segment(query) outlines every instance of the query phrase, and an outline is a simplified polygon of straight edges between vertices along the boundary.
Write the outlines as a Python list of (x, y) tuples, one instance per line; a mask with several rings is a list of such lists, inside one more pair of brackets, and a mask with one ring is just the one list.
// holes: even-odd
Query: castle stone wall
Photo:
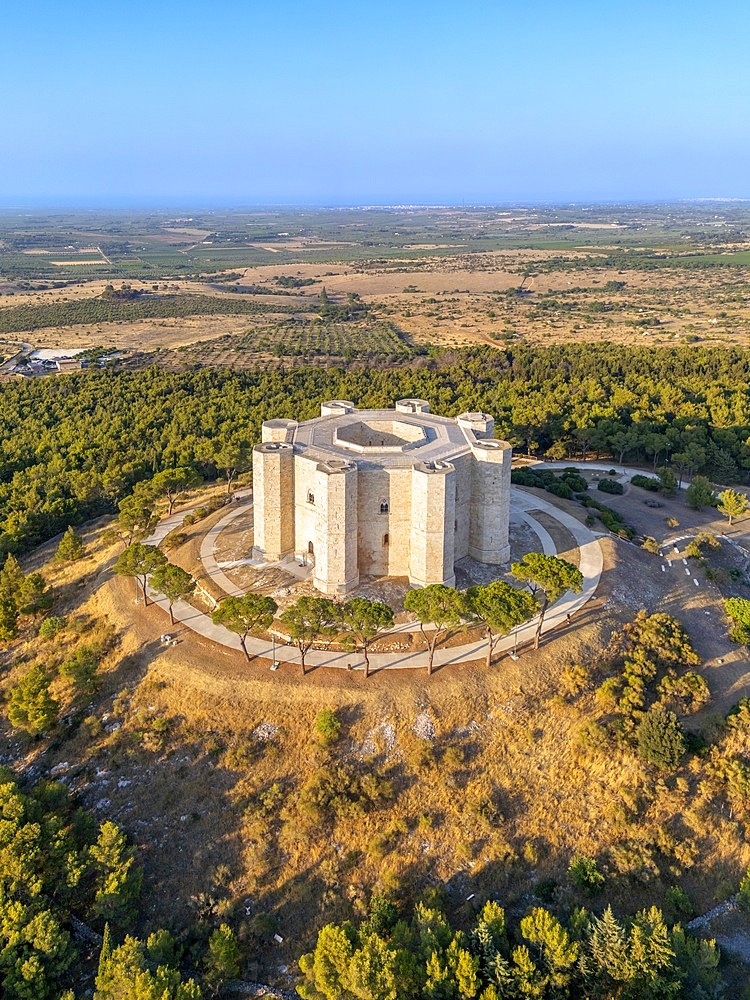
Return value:
[(309, 421), (271, 420), (263, 423), (263, 443), (254, 449), (255, 533), (254, 556), (268, 561), (296, 557), (313, 565), (313, 585), (326, 594), (345, 594), (357, 586), (361, 576), (406, 576), (414, 586), (455, 582), (454, 562), (466, 556), (494, 564), (507, 562), (511, 453), (509, 444), (494, 439), (494, 418), (484, 413), (466, 413), (454, 420), (432, 414), (426, 400), (398, 400), (395, 410), (357, 410), (350, 401), (333, 400), (321, 405), (321, 417)]

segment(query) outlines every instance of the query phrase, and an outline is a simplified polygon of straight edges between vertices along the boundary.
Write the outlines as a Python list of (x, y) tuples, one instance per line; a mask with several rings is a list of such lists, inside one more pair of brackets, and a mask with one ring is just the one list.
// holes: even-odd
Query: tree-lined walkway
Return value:
[[(579, 552), (579, 568), (584, 580), (580, 594), (568, 592), (546, 612), (542, 630), (544, 636), (582, 608), (595, 593), (604, 566), (601, 548), (594, 534), (575, 518), (542, 499), (513, 487), (511, 495), (512, 513), (531, 527), (539, 538), (545, 554), (554, 555), (556, 550), (552, 537), (533, 516), (535, 511), (542, 511), (560, 523), (573, 536)], [(212, 642), (241, 651), (240, 638), (185, 601), (177, 599), (171, 607), (175, 620)], [(213, 552), (216, 539), (226, 525), (252, 508), (251, 501), (236, 506), (208, 532), (201, 546), (201, 557), (207, 571), (217, 585), (230, 596), (238, 596), (243, 592), (229, 581), (216, 562)], [(422, 647), (406, 651), (371, 652), (369, 656), (371, 672), (386, 669), (425, 669), (428, 653)], [(436, 650), (434, 661), (436, 667), (482, 659), (486, 656), (487, 640), (483, 639)], [(306, 654), (307, 666), (364, 669), (364, 662), (360, 653), (313, 649)], [(496, 654), (533, 641), (539, 618), (534, 618), (495, 643)], [(248, 654), (271, 660), (275, 653), (272, 642), (251, 636), (245, 640)], [(183, 512), (162, 522), (146, 542), (155, 546), (185, 517)], [(300, 653), (294, 646), (276, 642), (275, 657), (280, 662), (300, 666)], [(167, 599), (149, 588), (149, 597), (168, 614), (169, 606)], [(400, 626), (399, 631), (414, 631), (414, 625)]]

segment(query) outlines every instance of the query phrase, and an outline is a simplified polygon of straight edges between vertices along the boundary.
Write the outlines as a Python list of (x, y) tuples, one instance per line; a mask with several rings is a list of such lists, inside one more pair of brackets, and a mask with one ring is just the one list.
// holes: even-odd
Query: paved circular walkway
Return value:
[[(583, 587), (580, 595), (569, 592), (547, 610), (541, 632), (545, 634), (558, 626), (590, 600), (598, 585), (603, 568), (602, 550), (595, 535), (575, 518), (542, 499), (512, 487), (511, 498), (512, 515), (527, 523), (538, 536), (545, 554), (555, 554), (556, 548), (550, 533), (533, 517), (535, 512), (542, 512), (560, 523), (572, 535), (579, 550), (579, 568), (583, 576)], [(215, 540), (226, 525), (252, 508), (252, 500), (237, 504), (207, 532), (200, 549), (202, 562), (211, 577), (228, 595), (239, 596), (244, 592), (230, 581), (221, 570), (214, 557)], [(175, 619), (198, 634), (221, 645), (240, 650), (239, 636), (212, 622), (211, 618), (185, 601), (177, 600), (172, 608)], [(369, 653), (371, 672), (387, 668), (427, 668), (427, 653), (424, 648), (399, 652)], [(482, 639), (457, 646), (436, 649), (434, 659), (434, 668), (480, 659), (486, 656), (487, 641)], [(312, 649), (306, 656), (307, 667), (364, 668), (364, 661), (359, 653)], [(534, 618), (498, 641), (495, 647), (496, 655), (533, 640), (539, 618)], [(186, 512), (182, 511), (162, 521), (145, 543), (156, 545), (174, 528), (181, 524)], [(272, 659), (274, 652), (272, 642), (249, 635), (246, 644), (249, 655)], [(282, 663), (301, 665), (297, 648), (277, 641), (275, 648), (276, 659)], [(168, 613), (168, 601), (149, 587), (149, 597)], [(414, 631), (413, 625), (408, 623), (392, 631)], [(234, 494), (237, 500), (246, 499), (250, 492)]]

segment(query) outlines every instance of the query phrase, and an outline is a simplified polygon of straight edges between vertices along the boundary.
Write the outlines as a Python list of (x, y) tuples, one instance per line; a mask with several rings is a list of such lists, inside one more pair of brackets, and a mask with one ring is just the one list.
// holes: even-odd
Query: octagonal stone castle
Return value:
[(454, 419), (431, 414), (428, 402), (418, 399), (398, 400), (394, 410), (357, 410), (351, 401), (331, 401), (321, 404), (321, 417), (302, 422), (277, 418), (263, 423), (262, 442), (253, 449), (255, 527), (253, 557), (266, 563), (293, 559), (313, 565), (313, 586), (326, 595), (344, 595), (357, 587), (361, 576), (407, 577), (413, 587), (439, 583), (455, 586), (454, 562), (466, 556), (491, 565), (509, 561), (508, 533), (511, 460), (511, 445), (494, 438), (494, 419), (485, 413), (465, 413)]

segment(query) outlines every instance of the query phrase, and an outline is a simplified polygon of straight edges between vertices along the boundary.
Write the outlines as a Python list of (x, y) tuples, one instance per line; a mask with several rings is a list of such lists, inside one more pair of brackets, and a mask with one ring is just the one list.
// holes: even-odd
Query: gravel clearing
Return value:
[(423, 711), (416, 718), (412, 728), (415, 735), (421, 739), (430, 741), (434, 740), (436, 733), (434, 722), (427, 712)]
[(278, 727), (270, 722), (261, 722), (252, 732), (252, 736), (257, 740), (267, 742), (275, 738), (278, 733)]

